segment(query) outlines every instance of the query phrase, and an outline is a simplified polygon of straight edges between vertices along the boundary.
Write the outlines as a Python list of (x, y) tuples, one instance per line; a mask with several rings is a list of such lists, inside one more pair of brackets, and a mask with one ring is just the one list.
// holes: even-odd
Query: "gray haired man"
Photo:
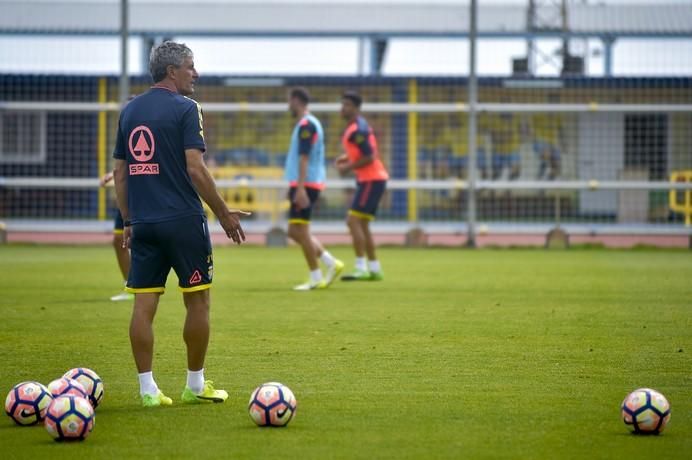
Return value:
[(212, 249), (206, 218), (200, 200), (200, 196), (215, 214), (228, 237), (239, 244), (246, 239), (238, 218), (249, 213), (228, 208), (219, 194), (202, 158), (205, 146), (201, 105), (190, 99), (199, 76), (194, 66), (192, 51), (183, 44), (167, 41), (152, 49), (149, 67), (155, 85), (131, 101), (121, 112), (114, 153), (115, 163), (115, 183), (119, 209), (124, 219), (123, 242), (131, 248), (131, 265), (125, 290), (136, 295), (130, 327), (130, 340), (139, 378), (142, 403), (146, 408), (172, 404), (172, 400), (160, 391), (153, 377), (153, 320), (171, 268), (176, 272), (187, 313), (183, 331), (188, 363), (187, 383), (181, 397), (183, 403), (224, 402), (229, 395), (224, 391), (215, 389), (210, 381), (204, 379), (204, 364), (209, 338), (210, 290), (213, 270)]

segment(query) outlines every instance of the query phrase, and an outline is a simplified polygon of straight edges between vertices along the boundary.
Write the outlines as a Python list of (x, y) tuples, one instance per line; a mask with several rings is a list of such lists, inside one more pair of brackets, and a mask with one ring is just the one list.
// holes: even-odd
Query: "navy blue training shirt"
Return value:
[(121, 113), (113, 158), (127, 161), (127, 178), (129, 219), (132, 224), (161, 222), (187, 216), (204, 214), (201, 203), (187, 170), (185, 150), (194, 148), (205, 152), (201, 106), (195, 101), (163, 87), (155, 86), (128, 103)]

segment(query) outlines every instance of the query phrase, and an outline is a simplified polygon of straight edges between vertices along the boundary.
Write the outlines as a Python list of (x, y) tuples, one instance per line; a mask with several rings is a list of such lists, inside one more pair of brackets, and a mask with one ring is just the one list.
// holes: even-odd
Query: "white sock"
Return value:
[(368, 261), (369, 269), (372, 272), (377, 272), (377, 273), (381, 271), (381, 267), (379, 261), (377, 260), (370, 260)]
[(312, 282), (319, 282), (323, 280), (321, 269), (317, 268), (319, 269), (313, 270), (310, 273), (310, 277)]
[(365, 271), (369, 270), (367, 268), (366, 258), (364, 257), (356, 257), (355, 262), (355, 268), (358, 270)]
[(204, 369), (199, 369), (201, 370), (195, 371), (187, 370), (187, 386), (193, 393), (198, 394), (202, 392), (204, 388)]
[(323, 263), (328, 267), (332, 267), (334, 265), (335, 259), (327, 250), (324, 250), (321, 255), (320, 258)]
[(159, 390), (157, 385), (153, 378), (153, 371), (148, 372), (140, 373), (138, 375), (140, 387), (140, 395), (143, 396), (146, 394), (154, 396), (157, 395)]

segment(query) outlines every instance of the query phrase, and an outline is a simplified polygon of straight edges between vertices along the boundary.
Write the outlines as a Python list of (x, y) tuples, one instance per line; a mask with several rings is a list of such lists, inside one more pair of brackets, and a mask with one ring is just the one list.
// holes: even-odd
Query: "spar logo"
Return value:
[(129, 164), (129, 175), (142, 175), (159, 174), (159, 167), (158, 163), (146, 163), (153, 158), (155, 151), (155, 140), (153, 134), (149, 128), (143, 124), (133, 129), (129, 137), (128, 145), (131, 155), (138, 163)]

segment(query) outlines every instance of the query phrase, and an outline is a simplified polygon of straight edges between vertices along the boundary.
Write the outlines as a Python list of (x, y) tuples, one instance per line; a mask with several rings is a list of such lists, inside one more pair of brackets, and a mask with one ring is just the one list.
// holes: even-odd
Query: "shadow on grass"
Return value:
[(642, 433), (628, 432), (626, 431), (624, 432), (613, 433), (613, 435), (620, 437), (636, 438), (647, 439), (658, 438), (664, 436), (664, 433)]

